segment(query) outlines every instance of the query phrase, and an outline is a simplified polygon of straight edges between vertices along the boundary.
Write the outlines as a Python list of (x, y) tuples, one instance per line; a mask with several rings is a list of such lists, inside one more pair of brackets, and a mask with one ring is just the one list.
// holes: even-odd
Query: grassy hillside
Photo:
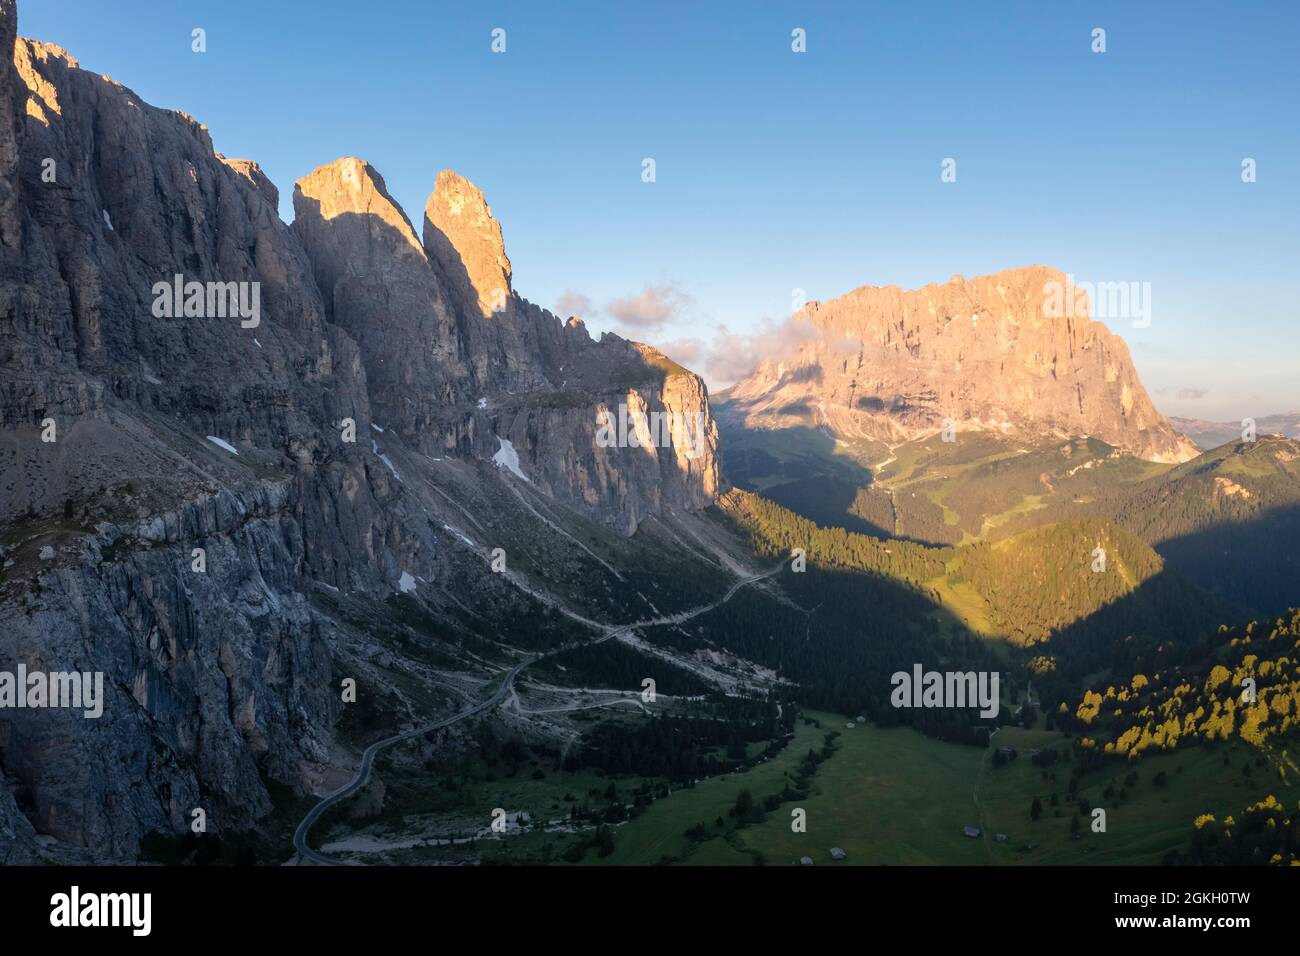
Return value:
[(1155, 636), (1205, 632), (1222, 621), (1229, 611), (1165, 568), (1162, 560), (1149, 545), (1122, 528), (1100, 519), (1086, 517), (1034, 529), (991, 543), (981, 543), (956, 549), (947, 577), (966, 582), (984, 600), (992, 625), (1019, 645), (1033, 645), (1068, 632), (1076, 642), (1086, 636), (1099, 641), (1132, 635)]
[(768, 431), (730, 427), (724, 467), (731, 481), (825, 527), (940, 546), (999, 540), (1041, 526), (1090, 517), (1112, 520), (1157, 549), (1171, 569), (1227, 601), (1266, 615), (1300, 602), (1300, 476), (1300, 441), (1264, 434), (1254, 442), (1232, 441), (1178, 467), (1143, 461), (1090, 437), (1014, 442), (992, 433), (961, 433), (950, 444), (935, 436), (888, 448), (873, 442), (843, 443), (814, 428)]
[[(1020, 756), (997, 770), (986, 762), (978, 793), (989, 831), (1007, 833), (1008, 844), (992, 843), (994, 862), (1033, 865), (1153, 865), (1165, 862), (1171, 852), (1186, 853), (1195, 819), (1202, 814), (1226, 815), (1253, 800), (1263, 785), (1294, 802), (1300, 795), (1296, 779), (1263, 781), (1264, 771), (1254, 766), (1256, 756), (1244, 747), (1224, 747), (1220, 752), (1196, 747), (1185, 752), (1155, 755), (1138, 763), (1109, 761), (1081, 770), (1072, 795), (1070, 782), (1077, 763), (1063, 762), (1074, 744), (1059, 733), (1006, 727), (995, 736), (996, 747), (1014, 747)], [(1046, 768), (1034, 764), (1031, 752), (1058, 753), (1063, 759)], [(1105, 809), (1105, 833), (1092, 832), (1092, 808)], [(1042, 814), (1034, 822), (1030, 813), (1035, 797), (1042, 803)], [(1255, 780), (1244, 777), (1241, 771), (1248, 764), (1255, 770)], [(1078, 838), (1073, 837), (1071, 821), (1079, 818)]]
[(1170, 466), (1141, 461), (1093, 438), (1013, 441), (989, 432), (960, 433), (955, 442), (943, 442), (938, 435), (889, 447), (873, 442), (845, 443), (814, 428), (767, 431), (732, 427), (724, 429), (724, 471), (739, 488), (755, 491), (820, 525), (938, 545), (953, 545), (994, 538), (1041, 524), (1114, 511), (1137, 485), (1167, 472)]
[(1214, 449), (1154, 480), (1144, 482), (1113, 511), (1116, 521), (1153, 544), (1169, 565), (1200, 585), (1263, 614), (1274, 614), (1291, 605), (1300, 604), (1300, 465), (1300, 442), (1264, 435), (1256, 443), (1236, 442)]
[[(1031, 753), (1069, 753), (1072, 743), (1059, 732), (1005, 728), (995, 737), (995, 746), (1016, 748), (1017, 758), (994, 769), (989, 751), (936, 741), (905, 728), (886, 730), (870, 725), (848, 726), (844, 716), (808, 711), (819, 727), (799, 722), (794, 740), (781, 756), (754, 769), (706, 781), (661, 800), (613, 831), (614, 851), (604, 859), (592, 851), (583, 859), (586, 864), (790, 865), (809, 855), (816, 865), (1151, 865), (1189, 850), (1194, 819), (1207, 813), (1221, 818), (1254, 801), (1260, 788), (1242, 776), (1240, 768), (1254, 758), (1241, 747), (1156, 756), (1135, 768), (1119, 762), (1083, 771), (1071, 793), (1072, 764), (1058, 762), (1047, 768), (1034, 764)], [(805, 795), (783, 801), (754, 822), (740, 824), (730, 812), (745, 789), (758, 801), (793, 784), (801, 756), (821, 743), (829, 729), (835, 729), (834, 752), (815, 770)], [(1300, 790), (1294, 780), (1269, 782), (1267, 789), (1294, 804)], [(1105, 832), (1093, 832), (1093, 807), (1106, 810)], [(792, 810), (806, 812), (806, 832), (792, 830)], [(830, 858), (832, 846), (847, 851), (843, 862)], [(978, 839), (963, 835), (965, 825), (981, 828)], [(1030, 814), (1035, 797), (1043, 804), (1037, 821)], [(1078, 838), (1073, 837), (1071, 820), (1079, 818)]]
[[(982, 864), (988, 859), (982, 843), (963, 836), (962, 827), (975, 822), (977, 815), (971, 796), (983, 750), (932, 740), (906, 728), (884, 730), (869, 724), (847, 728), (845, 719), (827, 714), (812, 714), (824, 724), (840, 730), (836, 751), (816, 773), (808, 798), (774, 812), (761, 824), (741, 830), (737, 844), (708, 844), (690, 862), (711, 864), (739, 862), (739, 853), (760, 854), (771, 864), (792, 864), (807, 854), (818, 865), (883, 865)], [(797, 805), (806, 811), (807, 832), (792, 832), (790, 810)], [(846, 859), (840, 863), (829, 856), (831, 846), (846, 850)]]
[[(1100, 518), (1075, 519), (1025, 531), (1005, 539), (953, 548), (928, 547), (911, 542), (891, 541), (818, 525), (756, 495), (735, 491), (724, 497), (719, 506), (745, 532), (756, 552), (775, 557), (803, 548), (811, 565), (895, 580), (933, 603), (970, 633), (998, 637), (1018, 646), (1031, 646), (1068, 632), (1074, 642), (1131, 635), (1166, 637), (1206, 631), (1231, 618), (1234, 609), (1203, 594), (1175, 574), (1168, 573), (1160, 556), (1136, 535)], [(1104, 571), (1100, 568), (1098, 547), (1105, 553)]]

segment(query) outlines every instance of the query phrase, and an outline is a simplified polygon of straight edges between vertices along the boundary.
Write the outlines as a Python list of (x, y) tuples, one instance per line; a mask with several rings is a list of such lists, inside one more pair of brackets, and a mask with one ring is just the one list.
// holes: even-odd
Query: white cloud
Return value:
[(708, 345), (701, 339), (688, 337), (658, 342), (655, 346), (668, 357), (679, 364), (689, 368), (699, 363), (707, 354)]
[(690, 297), (669, 283), (646, 284), (639, 294), (609, 301), (603, 310), (620, 325), (635, 329), (659, 329), (680, 316), (682, 311), (693, 302)]
[[(744, 378), (765, 360), (776, 360), (788, 355), (816, 336), (816, 330), (807, 319), (794, 316), (781, 321), (765, 320), (752, 330), (734, 333), (726, 325), (717, 325), (710, 341), (695, 336), (655, 343), (657, 348), (675, 361), (703, 375), (712, 387), (723, 387)], [(842, 344), (838, 341), (829, 344), (836, 346)]]
[(565, 290), (559, 297), (556, 303), (556, 314), (563, 319), (573, 316), (584, 318), (592, 315), (596, 312), (593, 301), (587, 296), (574, 290)]

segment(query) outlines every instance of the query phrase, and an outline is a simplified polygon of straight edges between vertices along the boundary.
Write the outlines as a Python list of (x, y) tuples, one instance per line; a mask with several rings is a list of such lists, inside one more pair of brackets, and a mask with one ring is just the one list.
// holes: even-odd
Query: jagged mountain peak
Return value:
[[(491, 460), (508, 441), (523, 475), (558, 499), (631, 532), (644, 516), (672, 503), (694, 508), (709, 503), (716, 491), (715, 435), (703, 382), (651, 348), (615, 338), (593, 343), (582, 324), (564, 326), (556, 316), (526, 301), (510, 288), (510, 269), (499, 226), (478, 187), (449, 170), (439, 175), (426, 212), (424, 245), (419, 245), (404, 213), (389, 196), (376, 169), (350, 156), (320, 168), (297, 183), (294, 229), (311, 261), (330, 322), (346, 330), (358, 343), (374, 408), (383, 424), (434, 458), (453, 452)], [(599, 446), (597, 408), (642, 403), (698, 422), (690, 455), (675, 443), (647, 457)]]
[(512, 267), (506, 252), (500, 223), (495, 219), (481, 190), (466, 178), (450, 169), (440, 171), (426, 205), (423, 235), (427, 254), (470, 303), (477, 301), (478, 310), (485, 317), (504, 311), (512, 294)]
[[(1, 658), (53, 660), (105, 675), (105, 721), (69, 724), (32, 709), (0, 719), (5, 768), (0, 780), (0, 860), (13, 860), (5, 835), (36, 845), (13, 791), (33, 794), (30, 811), (44, 835), (107, 859), (133, 856), (146, 833), (184, 831), (183, 809), (205, 799), (223, 828), (246, 829), (272, 811), (263, 773), (303, 791), (335, 752), (332, 728), (340, 713), (330, 671), (377, 639), (314, 602), (321, 594), (356, 603), (359, 620), (390, 606), (395, 592), (448, 624), (445, 600), (461, 604), (467, 581), (495, 588), (504, 580), (477, 561), (481, 547), (509, 546), (512, 565), (532, 548), (529, 531), (502, 541), (494, 502), (504, 501), (571, 543), (591, 519), (630, 537), (646, 517), (707, 507), (717, 495), (716, 436), (703, 384), (696, 376), (668, 376), (627, 342), (592, 343), (584, 331), (515, 296), (502, 315), (484, 316), (450, 288), (374, 166), (349, 156), (314, 170), (296, 183), (292, 226), (279, 219), (272, 188), (255, 162), (218, 157), (202, 124), (184, 114), (151, 106), (127, 88), (16, 38), (13, 1), (0, 0), (0, 472)], [(446, 221), (463, 255), (504, 250), (480, 192), (444, 176)], [(679, 426), (650, 446), (605, 440), (598, 410), (666, 416)], [(196, 547), (211, 559), (204, 573), (185, 576)], [(462, 506), (454, 491), (463, 483), (483, 495)], [(8, 531), (25, 525), (21, 551), (12, 551)], [(46, 157), (58, 166), (57, 182), (41, 176)]]
[(1176, 463), (1195, 456), (1196, 449), (1155, 409), (1139, 379), (1124, 341), (1104, 324), (1091, 318), (1088, 297), (1071, 294), (1072, 280), (1064, 273), (1043, 265), (1029, 265), (969, 279), (954, 275), (948, 282), (905, 291), (895, 286), (863, 286), (833, 300), (808, 302), (791, 320), (787, 346), (730, 389), (731, 417), (741, 416), (746, 426), (781, 427), (809, 417), (841, 437), (907, 441), (955, 421), (958, 430), (985, 430), (1028, 436), (1088, 434), (1147, 459)]
[[(1067, 277), (1059, 270), (1046, 265), (1034, 263), (1022, 266), (1011, 267), (987, 275), (968, 278), (956, 273), (943, 283), (933, 282), (914, 289), (905, 289), (895, 284), (879, 285), (865, 284), (831, 300), (810, 300), (804, 308), (811, 313), (817, 313), (824, 306), (837, 302), (906, 296), (922, 296), (929, 298), (968, 296), (977, 305), (986, 288), (1000, 289), (999, 295), (1014, 300), (1020, 297), (1042, 300), (1044, 284), (1053, 281), (1065, 282)], [(944, 298), (956, 305), (960, 299)]]
[[(400, 239), (415, 257), (425, 260), (424, 250), (406, 213), (389, 193), (382, 175), (373, 165), (356, 157), (342, 157), (313, 171), (296, 182), (294, 199), (295, 215), (300, 217), (305, 209), (327, 221), (346, 215), (373, 217), (374, 235), (388, 240)], [(380, 222), (393, 232), (378, 228)]]
[(272, 208), (278, 207), (279, 199), (279, 190), (270, 179), (266, 176), (259, 163), (253, 160), (238, 158), (229, 158), (217, 152), (216, 157), (233, 170), (248, 180), (267, 201)]

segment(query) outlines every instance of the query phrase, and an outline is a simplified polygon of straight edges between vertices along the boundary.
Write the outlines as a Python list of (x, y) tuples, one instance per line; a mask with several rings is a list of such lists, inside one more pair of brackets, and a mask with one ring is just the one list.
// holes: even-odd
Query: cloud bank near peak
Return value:
[(589, 296), (574, 290), (565, 290), (556, 300), (556, 312), (563, 317), (574, 315), (585, 319), (601, 315), (628, 332), (644, 334), (661, 330), (666, 326), (682, 319), (693, 303), (692, 298), (671, 282), (646, 283), (638, 293), (612, 299), (599, 307)]
[(806, 318), (796, 315), (780, 320), (765, 319), (751, 330), (734, 331), (725, 324), (719, 324), (712, 331), (711, 337), (684, 337), (652, 343), (671, 359), (701, 374), (713, 389), (726, 387), (746, 377), (764, 361), (781, 359), (816, 337), (817, 331)]
[[(724, 323), (706, 325), (701, 334), (692, 334), (692, 311), (694, 299), (672, 282), (645, 283), (639, 292), (596, 304), (590, 296), (569, 288), (557, 298), (555, 312), (562, 317), (603, 318), (625, 336), (648, 342), (676, 362), (700, 374), (713, 390), (724, 388), (747, 376), (765, 360), (779, 361), (816, 337), (818, 332), (803, 311), (781, 319), (766, 318), (748, 329), (736, 330)], [(856, 350), (861, 343), (828, 341), (827, 346)]]

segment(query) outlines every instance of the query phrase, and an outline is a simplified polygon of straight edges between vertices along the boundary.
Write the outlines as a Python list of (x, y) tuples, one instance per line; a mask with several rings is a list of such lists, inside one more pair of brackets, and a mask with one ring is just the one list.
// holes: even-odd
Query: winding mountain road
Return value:
[(580, 647), (602, 643), (638, 628), (668, 624), (679, 624), (712, 610), (728, 601), (742, 588), (772, 576), (782, 570), (782, 563), (766, 571), (740, 579), (718, 600), (683, 612), (621, 625), (597, 625), (606, 632), (593, 642), (567, 644), (543, 654), (535, 655), (517, 663), (507, 672), (500, 685), (490, 697), (452, 716), (377, 741), (365, 749), (357, 772), (352, 781), (317, 802), (298, 825), (293, 836), (294, 848), (301, 857), (320, 865), (347, 865), (312, 848), (307, 841), (311, 828), (330, 807), (354, 794), (368, 782), (375, 758), (383, 750), (394, 744), (446, 727), (495, 708), (512, 692), (515, 679), (522, 670), (540, 660)]

